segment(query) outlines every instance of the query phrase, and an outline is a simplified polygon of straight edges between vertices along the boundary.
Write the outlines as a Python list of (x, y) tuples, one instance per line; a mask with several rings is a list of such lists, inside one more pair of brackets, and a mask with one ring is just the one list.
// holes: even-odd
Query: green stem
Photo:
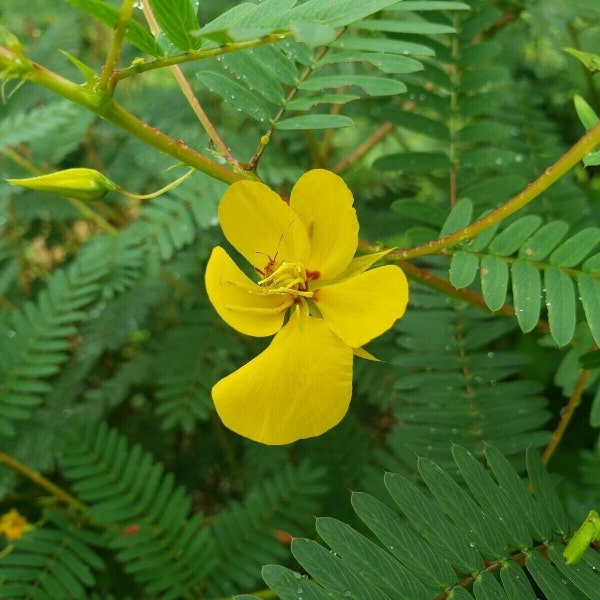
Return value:
[[(319, 61), (326, 55), (330, 48), (329, 46), (323, 46), (317, 52), (312, 61), (312, 64), (306, 67), (304, 71), (301, 73), (295, 86), (291, 89), (279, 110), (271, 122), (270, 126), (262, 137), (260, 143), (248, 164), (250, 170), (255, 171), (262, 155), (266, 149), (267, 143), (274, 131), (276, 125), (281, 119), (287, 110), (287, 105), (297, 96), (299, 89), (299, 85), (305, 81), (314, 71)], [(340, 29), (335, 38), (335, 40), (339, 39), (347, 29), (346, 27)]]
[(259, 46), (274, 43), (286, 39), (293, 38), (293, 34), (290, 30), (274, 34), (269, 34), (261, 37), (239, 42), (223, 44), (209, 48), (198, 50), (193, 50), (161, 57), (146, 62), (140, 61), (134, 61), (131, 66), (120, 69), (114, 73), (114, 79), (118, 81), (146, 72), (166, 67), (218, 56), (242, 50), (246, 50)]
[(83, 512), (87, 510), (87, 506), (42, 476), (14, 458), (0, 451), (0, 462), (5, 464), (9, 467), (23, 475), (52, 494), (57, 500), (65, 502), (77, 510)]
[[(450, 207), (454, 207), (457, 202), (457, 180), (459, 168), (458, 143), (458, 134), (460, 126), (459, 120), (458, 101), (460, 81), (461, 77), (459, 57), (460, 57), (459, 34), (452, 37), (451, 47), (452, 63), (450, 67), (449, 77), (451, 82), (450, 100), (449, 133), (450, 138), (449, 149), (449, 157), (451, 165), (449, 172)], [(461, 18), (455, 13), (453, 20), (453, 25), (457, 32), (460, 31)]]
[(551, 166), (545, 169), (544, 173), (517, 195), (495, 210), (466, 227), (446, 236), (411, 249), (398, 249), (390, 253), (387, 258), (401, 261), (439, 252), (445, 248), (456, 245), (463, 240), (473, 238), (484, 230), (505, 219), (528, 204), (562, 177), (600, 143), (600, 122), (589, 131)]
[(226, 167), (192, 149), (183, 141), (174, 139), (139, 119), (119, 105), (115, 99), (99, 90), (93, 90), (89, 85), (79, 85), (32, 61), (25, 62), (15, 52), (4, 46), (0, 46), (0, 65), (6, 65), (10, 73), (39, 85), (75, 103), (80, 105), (138, 138), (151, 146), (208, 175), (229, 184), (247, 177), (243, 172), (237, 172)]
[(120, 12), (119, 19), (114, 28), (114, 33), (109, 51), (99, 79), (96, 83), (97, 88), (106, 92), (111, 88), (110, 82), (118, 60), (124, 41), (126, 32), (130, 21), (132, 17), (134, 0), (123, 0)]
[[(236, 167), (240, 166), (233, 156), (202, 107), (199, 101), (195, 95), (190, 84), (184, 75), (179, 65), (171, 65), (170, 69), (187, 101), (190, 106), (211, 140), (230, 165)], [(160, 29), (150, 5), (149, 0), (142, 0), (143, 11), (151, 31), (157, 38)]]

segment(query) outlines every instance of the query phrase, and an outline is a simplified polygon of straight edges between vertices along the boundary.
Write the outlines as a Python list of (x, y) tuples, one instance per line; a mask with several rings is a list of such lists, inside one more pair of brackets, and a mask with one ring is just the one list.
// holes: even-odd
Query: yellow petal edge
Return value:
[(287, 444), (303, 438), (318, 436), (338, 424), (346, 414), (351, 399), (353, 350), (332, 333), (322, 320), (311, 317), (297, 310), (292, 313), (289, 321), (275, 337), (269, 347), (254, 359), (213, 386), (212, 394), (218, 415), (226, 426), (235, 432), (258, 442), (272, 445)]
[(277, 332), (282, 326), (286, 310), (289, 305), (289, 295), (265, 295), (260, 287), (242, 272), (223, 248), (218, 246), (214, 248), (207, 264), (205, 275), (205, 283), (208, 297), (219, 315), (225, 322), (238, 331), (247, 335), (258, 337), (270, 336)]

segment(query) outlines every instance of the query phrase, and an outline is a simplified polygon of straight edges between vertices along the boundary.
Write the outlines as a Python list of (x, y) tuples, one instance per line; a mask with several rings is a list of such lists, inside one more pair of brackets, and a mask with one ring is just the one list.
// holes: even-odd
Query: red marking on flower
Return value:
[(136, 524), (132, 524), (132, 525), (126, 527), (121, 531), (120, 535), (123, 536), (127, 536), (132, 535), (136, 533), (140, 530), (140, 526)]
[(320, 271), (316, 270), (317, 271), (311, 271), (307, 269), (306, 274), (307, 280), (317, 280), (319, 279), (321, 275)]

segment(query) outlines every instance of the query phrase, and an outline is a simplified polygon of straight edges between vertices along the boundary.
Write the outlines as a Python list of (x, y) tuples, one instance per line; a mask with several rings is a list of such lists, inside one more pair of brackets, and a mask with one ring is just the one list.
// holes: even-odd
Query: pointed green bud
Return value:
[(23, 179), (7, 179), (8, 183), (39, 191), (55, 193), (67, 197), (85, 201), (99, 200), (109, 191), (118, 190), (118, 186), (96, 170), (84, 168), (73, 168), (41, 176)]
[(588, 548), (591, 542), (600, 538), (600, 516), (597, 511), (591, 510), (588, 514), (585, 520), (569, 541), (563, 553), (563, 556), (567, 564), (574, 564), (580, 561)]

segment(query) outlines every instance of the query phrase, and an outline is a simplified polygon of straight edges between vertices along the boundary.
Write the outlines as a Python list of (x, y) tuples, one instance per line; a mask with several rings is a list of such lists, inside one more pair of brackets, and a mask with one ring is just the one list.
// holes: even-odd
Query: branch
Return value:
[(455, 232), (412, 249), (399, 249), (389, 253), (388, 258), (399, 260), (404, 260), (432, 254), (459, 243), (460, 241), (473, 238), (484, 230), (505, 219), (528, 204), (562, 177), (600, 143), (600, 122), (590, 130), (560, 158), (533, 182), (517, 195), (495, 210), (466, 227)]
[(172, 138), (141, 120), (118, 104), (113, 97), (95, 88), (93, 84), (79, 85), (42, 66), (19, 55), (17, 51), (0, 45), (0, 66), (6, 66), (5, 76), (18, 78), (31, 81), (87, 109), (131, 134), (155, 148), (175, 158), (179, 161), (228, 184), (248, 177), (244, 172), (232, 170), (192, 149), (183, 141)]
[(83, 512), (87, 510), (87, 506), (42, 476), (14, 458), (0, 451), (0, 462), (5, 464), (9, 467), (23, 475), (52, 494), (57, 500), (65, 502), (77, 510)]

